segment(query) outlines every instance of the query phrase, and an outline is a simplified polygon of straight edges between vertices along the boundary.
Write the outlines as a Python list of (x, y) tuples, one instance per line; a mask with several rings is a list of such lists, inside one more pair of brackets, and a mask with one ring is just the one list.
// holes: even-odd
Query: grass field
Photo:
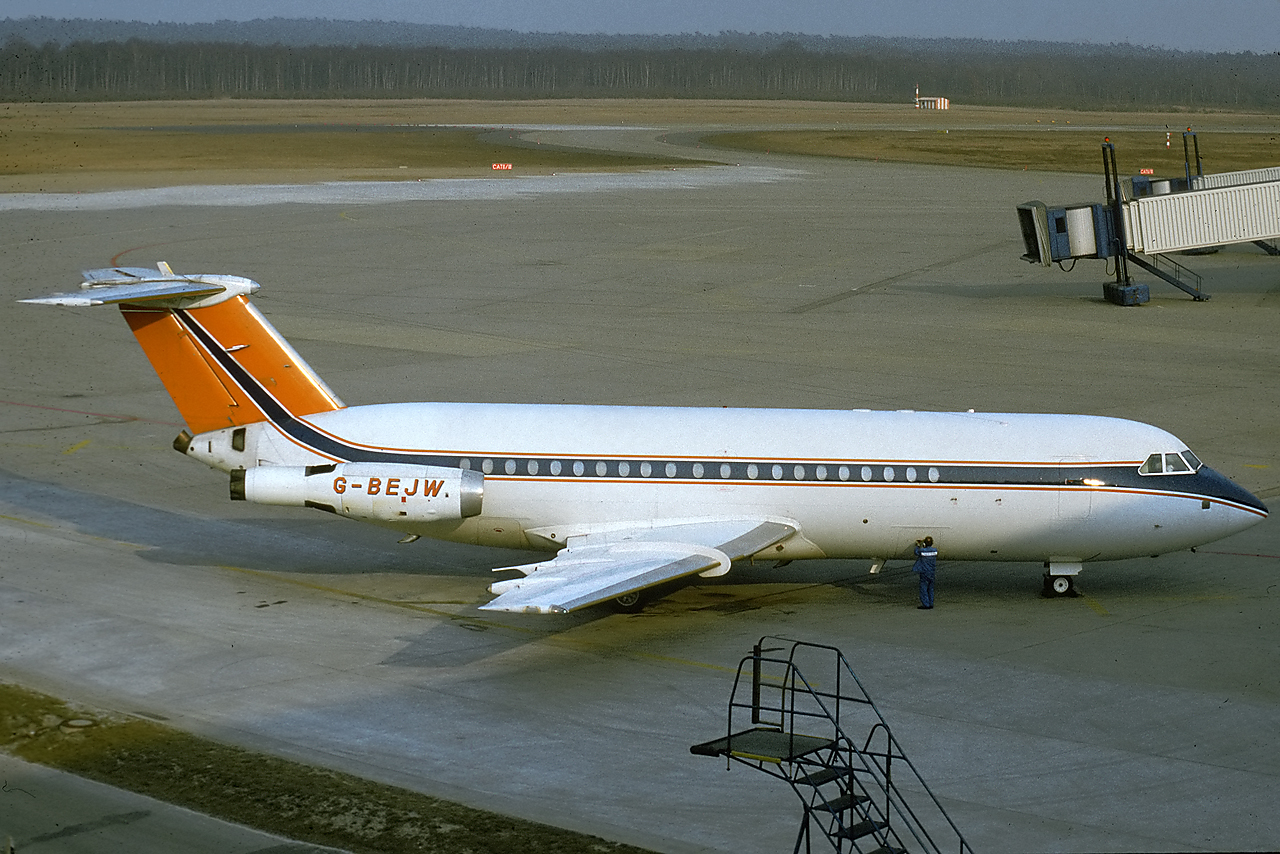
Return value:
[[(1101, 147), (1105, 138), (1116, 144), (1117, 167), (1123, 176), (1139, 174), (1145, 167), (1164, 177), (1183, 175), (1185, 161), (1181, 129), (1168, 133), (1156, 130), (1102, 132), (1062, 128), (1013, 131), (964, 128), (959, 129), (818, 131), (808, 130), (720, 133), (705, 138), (712, 145), (751, 151), (885, 161), (1085, 173), (1102, 171)], [(1224, 172), (1280, 165), (1280, 132), (1236, 131), (1198, 134), (1205, 172)], [(1190, 149), (1193, 171), (1195, 153)]]
[(368, 854), (456, 854), (463, 851), (478, 854), (644, 854), (640, 849), (565, 830), (470, 808), (410, 791), (217, 743), (150, 721), (79, 708), (17, 686), (0, 684), (0, 747), (18, 757), (293, 839)]
[(87, 190), (178, 184), (340, 180), (405, 180), (434, 177), (494, 177), (493, 162), (512, 162), (514, 169), (497, 177), (558, 171), (636, 169), (687, 161), (674, 149), (670, 158), (523, 145), (516, 134), (475, 130), (506, 125), (604, 125), (705, 131), (712, 145), (763, 152), (1021, 169), (1098, 173), (1102, 137), (1115, 139), (1122, 174), (1150, 167), (1162, 176), (1182, 174), (1181, 131), (1189, 125), (1198, 131), (1207, 172), (1280, 165), (1280, 116), (1220, 113), (1103, 114), (1046, 110), (954, 107), (946, 112), (918, 111), (910, 106), (768, 101), (221, 101), (0, 105), (0, 191)]

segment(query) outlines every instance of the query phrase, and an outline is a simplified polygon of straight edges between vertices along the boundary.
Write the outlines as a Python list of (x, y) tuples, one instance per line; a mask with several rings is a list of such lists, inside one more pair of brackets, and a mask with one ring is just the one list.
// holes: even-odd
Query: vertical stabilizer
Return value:
[(244, 295), (203, 308), (184, 310), (121, 305), (121, 311), (192, 433), (197, 434), (231, 426), (244, 425), (287, 415), (300, 416), (342, 408), (342, 403)]
[(162, 261), (156, 270), (121, 268), (87, 271), (80, 292), (33, 299), (23, 302), (60, 305), (117, 304), (190, 430), (196, 434), (268, 420), (279, 420), (343, 408), (342, 402), (248, 300), (259, 286), (250, 280), (234, 276), (176, 274)]

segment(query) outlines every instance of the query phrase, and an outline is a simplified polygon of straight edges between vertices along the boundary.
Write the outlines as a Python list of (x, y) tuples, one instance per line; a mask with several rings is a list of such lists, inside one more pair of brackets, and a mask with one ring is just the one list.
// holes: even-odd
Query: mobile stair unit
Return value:
[[(1147, 286), (1134, 284), (1129, 275), (1130, 262), (1199, 300), (1208, 300), (1200, 276), (1167, 256), (1174, 252), (1212, 251), (1221, 246), (1236, 243), (1253, 243), (1274, 256), (1280, 253), (1275, 243), (1280, 237), (1280, 167), (1204, 175), (1196, 141), (1196, 174), (1192, 174), (1190, 152), (1186, 157), (1185, 178), (1159, 179), (1143, 176), (1121, 180), (1116, 169), (1114, 145), (1108, 141), (1102, 147), (1107, 199), (1105, 204), (1084, 204), (1050, 208), (1038, 200), (1018, 206), (1019, 221), (1026, 251), (1022, 259), (1046, 266), (1082, 258), (1115, 259), (1115, 282), (1103, 288), (1107, 300), (1126, 306), (1148, 301)], [(1184, 153), (1195, 134), (1184, 133)]]
[(767, 635), (740, 662), (729, 703), (727, 735), (689, 748), (694, 755), (718, 757), (750, 766), (786, 783), (802, 803), (803, 813), (793, 852), (827, 850), (864, 854), (971, 854), (972, 850), (905, 754), (843, 654), (833, 647)]

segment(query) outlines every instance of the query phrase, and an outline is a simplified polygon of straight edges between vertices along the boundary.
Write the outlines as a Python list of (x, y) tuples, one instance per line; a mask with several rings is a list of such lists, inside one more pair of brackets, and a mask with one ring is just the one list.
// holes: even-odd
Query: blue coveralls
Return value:
[(936, 561), (938, 553), (936, 547), (920, 545), (915, 548), (916, 560), (912, 570), (919, 574), (919, 596), (922, 608), (932, 608), (934, 603), (934, 590), (936, 575)]

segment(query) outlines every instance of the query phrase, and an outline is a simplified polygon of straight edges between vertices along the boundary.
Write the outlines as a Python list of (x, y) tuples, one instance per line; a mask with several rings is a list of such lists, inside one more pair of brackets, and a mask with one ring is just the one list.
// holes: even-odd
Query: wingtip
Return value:
[(79, 307), (95, 305), (100, 303), (83, 296), (72, 294), (57, 294), (43, 297), (23, 299), (16, 301), (23, 304), (42, 305), (67, 306)]

